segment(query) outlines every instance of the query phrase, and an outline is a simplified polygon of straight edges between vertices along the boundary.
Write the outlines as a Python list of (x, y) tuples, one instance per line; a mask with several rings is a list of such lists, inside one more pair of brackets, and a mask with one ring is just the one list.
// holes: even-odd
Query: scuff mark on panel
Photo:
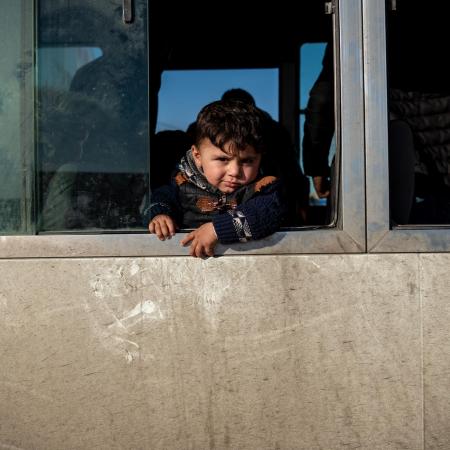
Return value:
[[(13, 303), (8, 301), (7, 297), (4, 294), (0, 293), (0, 323), (6, 328), (17, 328), (21, 327), (20, 317), (17, 317), (17, 315), (13, 308)], [(27, 308), (25, 306), (24, 310)]]
[(138, 264), (134, 261), (133, 261), (130, 268), (130, 275), (133, 276), (137, 274), (138, 273), (140, 269)]
[[(246, 281), (248, 274), (252, 272), (253, 267), (249, 266), (242, 272), (225, 282), (224, 278), (220, 277), (214, 278), (214, 283), (218, 284), (211, 285), (212, 279), (207, 277), (208, 271), (206, 266), (203, 271), (204, 276), (203, 283), (205, 287), (201, 290), (203, 293), (201, 306), (204, 317), (213, 328), (213, 329), (217, 329), (221, 312), (223, 300), (228, 294), (228, 290), (235, 289), (235, 286), (240, 284), (242, 280)], [(206, 265), (210, 264), (208, 260), (202, 262), (202, 264)]]
[(126, 342), (134, 346), (138, 349), (141, 347), (135, 342), (115, 336), (116, 339), (121, 342)]
[[(110, 352), (123, 358), (130, 364), (137, 360), (148, 358), (154, 359), (154, 355), (147, 352), (143, 355), (137, 336), (141, 333), (144, 326), (149, 326), (153, 322), (163, 320), (165, 315), (160, 306), (165, 296), (158, 276), (155, 272), (143, 270), (135, 259), (124, 264), (102, 267), (96, 274), (92, 275), (89, 283), (93, 294), (85, 299), (84, 308), (92, 325), (92, 329), (104, 348)], [(150, 299), (142, 300), (143, 293), (149, 290), (149, 286), (154, 297)]]
[(8, 305), (7, 299), (4, 295), (0, 293), (0, 307), (6, 309)]
[(134, 359), (132, 353), (131, 354), (128, 350), (124, 350), (126, 351), (126, 359), (128, 363), (131, 363), (133, 360)]

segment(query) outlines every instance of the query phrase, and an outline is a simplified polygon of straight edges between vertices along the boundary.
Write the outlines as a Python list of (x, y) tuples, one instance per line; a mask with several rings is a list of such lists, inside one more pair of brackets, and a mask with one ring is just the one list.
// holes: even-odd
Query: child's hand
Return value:
[(187, 245), (190, 241), (190, 248), (189, 252), (191, 256), (198, 257), (210, 256), (214, 256), (214, 249), (218, 241), (217, 236), (215, 232), (213, 224), (211, 222), (202, 225), (198, 228), (187, 235), (181, 242), (183, 246)]
[(148, 228), (150, 233), (156, 234), (159, 239), (163, 241), (167, 238), (169, 239), (174, 236), (176, 231), (176, 227), (175, 223), (171, 217), (167, 215), (161, 214), (154, 217), (149, 224)]

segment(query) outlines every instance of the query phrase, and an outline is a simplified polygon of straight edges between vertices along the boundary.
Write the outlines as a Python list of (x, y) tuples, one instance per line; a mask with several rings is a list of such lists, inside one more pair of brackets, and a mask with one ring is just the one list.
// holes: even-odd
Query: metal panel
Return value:
[[(442, 445), (427, 448), (449, 448), (450, 433), (448, 333), (450, 285), (445, 269), (450, 262), (450, 255), (436, 255), (425, 260), (414, 255), (308, 255), (304, 256), (212, 258), (204, 262), (187, 258), (118, 258), (0, 261), (0, 380), (1, 450), (122, 449), (177, 450), (183, 449), (308, 450), (332, 450), (357, 449), (374, 450), (423, 449), (423, 404), (425, 392), (426, 437)], [(421, 298), (427, 299), (423, 316)]]
[[(362, 31), (361, 4), (359, 0), (347, 0), (339, 3), (339, 39), (337, 43), (338, 49), (339, 61), (340, 95), (336, 96), (340, 109), (336, 108), (338, 116), (341, 120), (341, 126), (337, 133), (338, 140), (341, 144), (341, 189), (343, 230), (362, 248), (366, 248), (365, 225), (364, 159), (363, 151), (364, 145), (364, 108), (362, 62)], [(334, 91), (339, 93), (338, 88)]]
[[(5, 258), (86, 257), (99, 256), (188, 256), (188, 248), (182, 248), (179, 242), (182, 238), (182, 234), (176, 235), (173, 239), (163, 242), (158, 240), (155, 235), (143, 234), (104, 234), (100, 235), (50, 235), (28, 236), (0, 236), (0, 259)], [(279, 232), (267, 238), (258, 241), (228, 246), (219, 245), (216, 249), (216, 255), (286, 254), (311, 253), (355, 253), (363, 251), (346, 233), (333, 229), (319, 229), (291, 232)]]
[(386, 31), (384, 9), (384, 1), (370, 1), (364, 1), (363, 17), (364, 68), (365, 116), (366, 164), (367, 199), (367, 245), (370, 250), (389, 229), (388, 141), (387, 126), (388, 121), (387, 110), (387, 91), (385, 46)]
[(421, 228), (415, 226), (404, 226), (390, 229), (389, 207), (388, 138), (387, 126), (388, 122), (387, 101), (385, 4), (384, 0), (363, 0), (364, 75), (365, 111), (366, 178), (367, 212), (367, 248), (369, 252), (413, 252), (450, 251), (450, 228), (431, 227)]

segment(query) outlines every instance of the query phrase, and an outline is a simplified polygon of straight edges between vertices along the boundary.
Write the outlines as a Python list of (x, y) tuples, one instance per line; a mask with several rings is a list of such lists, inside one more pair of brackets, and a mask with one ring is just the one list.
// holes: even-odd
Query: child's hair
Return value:
[(197, 117), (195, 132), (195, 143), (198, 147), (203, 139), (208, 138), (213, 145), (224, 151), (224, 145), (230, 143), (230, 151), (233, 153), (243, 150), (248, 146), (252, 146), (257, 153), (262, 153), (266, 150), (265, 137), (264, 137), (267, 127), (267, 114), (255, 106), (244, 102), (233, 100), (220, 100), (211, 103), (202, 108)]

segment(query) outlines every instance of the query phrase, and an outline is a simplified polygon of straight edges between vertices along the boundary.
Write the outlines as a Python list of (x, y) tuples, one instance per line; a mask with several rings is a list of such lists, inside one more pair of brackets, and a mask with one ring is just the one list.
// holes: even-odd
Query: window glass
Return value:
[(441, 225), (450, 224), (450, 70), (446, 60), (449, 49), (449, 42), (447, 33), (449, 22), (449, 6), (444, 2), (439, 2), (439, 6), (412, 0), (399, 0), (396, 5), (396, 9), (387, 13), (387, 24), (389, 128), (390, 203), (391, 221), (393, 225)]
[(37, 73), (36, 82), (37, 110), (37, 191), (38, 231), (142, 229), (140, 208), (148, 188), (148, 125), (147, 10), (145, 1), (135, 1), (134, 21), (126, 25), (122, 19), (122, 1), (56, 1), (41, 0), (38, 4), (38, 36), (36, 56)]
[(32, 90), (31, 86), (33, 53), (32, 48), (33, 23), (32, 8), (24, 2), (18, 1), (7, 1), (6, 5), (2, 4), (2, 12), (0, 16), (0, 39), (1, 43), (0, 58), (0, 211), (0, 230), (1, 234), (31, 232), (32, 222), (30, 218), (32, 203), (32, 192), (31, 188), (32, 176), (32, 141), (33, 131)]

